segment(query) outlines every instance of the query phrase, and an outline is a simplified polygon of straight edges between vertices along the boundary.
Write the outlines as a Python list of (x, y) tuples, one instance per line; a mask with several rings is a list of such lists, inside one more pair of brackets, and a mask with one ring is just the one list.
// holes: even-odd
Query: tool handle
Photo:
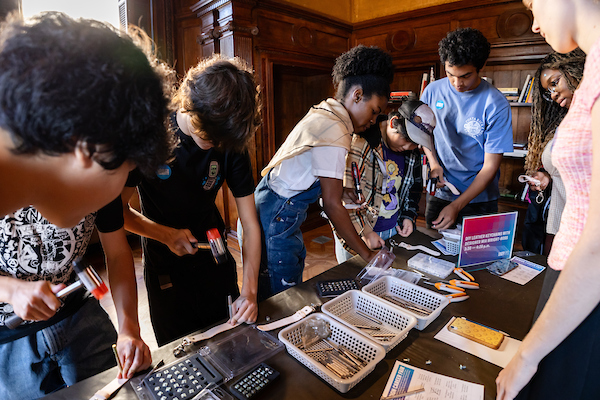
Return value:
[[(77, 281), (63, 289), (56, 294), (56, 298), (62, 298), (82, 287), (82, 281)], [(24, 320), (16, 314), (11, 316), (5, 320), (5, 326), (10, 329), (14, 329), (21, 325)]]
[(358, 167), (356, 162), (352, 162), (351, 165), (352, 175), (354, 184), (356, 191), (356, 193), (359, 198), (362, 193), (362, 191), (360, 185), (360, 181)]
[(10, 329), (14, 329), (18, 327), (23, 322), (22, 318), (15, 314), (9, 317), (4, 321), (4, 325), (8, 328)]
[(449, 281), (449, 284), (460, 288), (469, 289), (479, 289), (479, 284), (475, 282), (466, 281), (462, 281), (453, 279)]

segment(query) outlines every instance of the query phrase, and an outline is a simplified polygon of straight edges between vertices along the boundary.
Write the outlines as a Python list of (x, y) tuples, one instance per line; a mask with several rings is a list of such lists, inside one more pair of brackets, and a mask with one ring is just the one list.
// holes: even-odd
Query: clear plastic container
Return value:
[(421, 253), (420, 252), (407, 261), (407, 265), (412, 268), (440, 278), (444, 279), (453, 272), (455, 265), (454, 263)]
[(361, 286), (364, 286), (377, 279), (389, 269), (396, 257), (394, 253), (384, 246), (377, 254), (361, 271), (357, 276), (357, 279)]

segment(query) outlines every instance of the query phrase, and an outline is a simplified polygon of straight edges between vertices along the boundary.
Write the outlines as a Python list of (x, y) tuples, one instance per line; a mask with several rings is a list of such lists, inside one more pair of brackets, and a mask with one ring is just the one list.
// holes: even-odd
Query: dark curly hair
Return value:
[(481, 70), (485, 64), (490, 54), (491, 46), (489, 42), (479, 30), (472, 28), (459, 28), (448, 33), (446, 37), (439, 42), (439, 53), (442, 64), (448, 63), (452, 66), (460, 67), (466, 65), (473, 65), (477, 71)]
[(174, 98), (174, 106), (191, 116), (191, 123), (201, 138), (210, 141), (218, 148), (239, 151), (245, 151), (249, 141), (260, 124), (260, 112), (261, 108), (260, 95), (260, 89), (256, 82), (251, 68), (242, 60), (238, 58), (228, 58), (219, 54), (215, 54), (189, 70), (177, 93)]
[(394, 69), (391, 56), (382, 50), (376, 47), (367, 47), (363, 45), (358, 45), (339, 56), (336, 60), (332, 73), (334, 86), (336, 89), (336, 99), (343, 100), (353, 86), (357, 85), (362, 88), (365, 99), (369, 99), (374, 94), (387, 98), (389, 97), (390, 89), (390, 85), (393, 81)]
[(546, 145), (554, 136), (555, 131), (569, 110), (552, 101), (547, 101), (542, 97), (545, 90), (541, 84), (541, 72), (546, 69), (553, 69), (561, 72), (571, 92), (575, 91), (581, 81), (586, 58), (586, 54), (578, 48), (566, 54), (552, 52), (542, 60), (534, 76), (535, 77), (532, 96), (532, 118), (531, 127), (528, 139), (528, 153), (525, 162), (525, 169), (528, 174), (534, 174), (541, 166), (541, 155)]
[(0, 27), (0, 127), (10, 134), (15, 146), (11, 151), (16, 154), (36, 154), (59, 155), (73, 151), (77, 143), (85, 144), (91, 158), (107, 170), (115, 169), (128, 160), (134, 162), (144, 173), (151, 174), (170, 157), (174, 143), (166, 125), (169, 100), (163, 91), (164, 80), (159, 63), (135, 44), (132, 38), (100, 22), (81, 19), (75, 20), (61, 13), (52, 12), (39, 15), (25, 23), (14, 14)]

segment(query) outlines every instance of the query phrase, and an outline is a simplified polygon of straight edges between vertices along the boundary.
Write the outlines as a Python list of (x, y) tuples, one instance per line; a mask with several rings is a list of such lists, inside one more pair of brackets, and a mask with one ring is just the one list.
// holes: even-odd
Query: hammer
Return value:
[(227, 260), (226, 248), (223, 241), (221, 236), (217, 228), (213, 228), (206, 232), (208, 243), (200, 243), (202, 242), (194, 243), (192, 246), (199, 249), (210, 250), (217, 264), (221, 264)]
[[(107, 286), (93, 268), (89, 265), (85, 266), (81, 258), (79, 258), (73, 261), (73, 267), (78, 276), (79, 280), (63, 289), (56, 294), (56, 298), (62, 298), (81, 288), (82, 286), (89, 290), (96, 299), (100, 300), (108, 291)], [(5, 326), (12, 330), (17, 327), (23, 322), (22, 318), (15, 314), (5, 320)]]

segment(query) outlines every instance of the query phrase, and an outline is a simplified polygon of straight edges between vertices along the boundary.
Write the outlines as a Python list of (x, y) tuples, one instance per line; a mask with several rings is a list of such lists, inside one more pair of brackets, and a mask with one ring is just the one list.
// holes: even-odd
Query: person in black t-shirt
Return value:
[[(189, 333), (211, 325), (228, 317), (227, 296), (237, 297), (234, 303), (234, 314), (229, 323), (255, 322), (258, 313), (257, 298), (257, 286), (261, 251), (260, 228), (254, 205), (254, 186), (249, 155), (246, 150), (247, 144), (258, 126), (259, 108), (258, 87), (250, 70), (241, 60), (216, 55), (199, 64), (188, 72), (174, 100), (177, 111), (171, 117), (171, 125), (180, 141), (173, 161), (159, 169), (153, 178), (141, 178), (134, 170), (123, 193), (125, 228), (142, 236), (145, 270), (145, 280), (148, 291), (151, 318), (158, 344), (162, 345)], [(224, 239), (224, 223), (215, 203), (218, 190), (226, 182), (233, 195), (244, 231), (243, 256), (243, 280), (241, 295), (238, 288), (235, 263), (229, 252), (227, 262), (217, 265), (209, 250), (198, 250), (194, 244), (207, 241), (206, 231), (217, 227)], [(126, 204), (137, 185), (142, 213), (138, 212)]]

